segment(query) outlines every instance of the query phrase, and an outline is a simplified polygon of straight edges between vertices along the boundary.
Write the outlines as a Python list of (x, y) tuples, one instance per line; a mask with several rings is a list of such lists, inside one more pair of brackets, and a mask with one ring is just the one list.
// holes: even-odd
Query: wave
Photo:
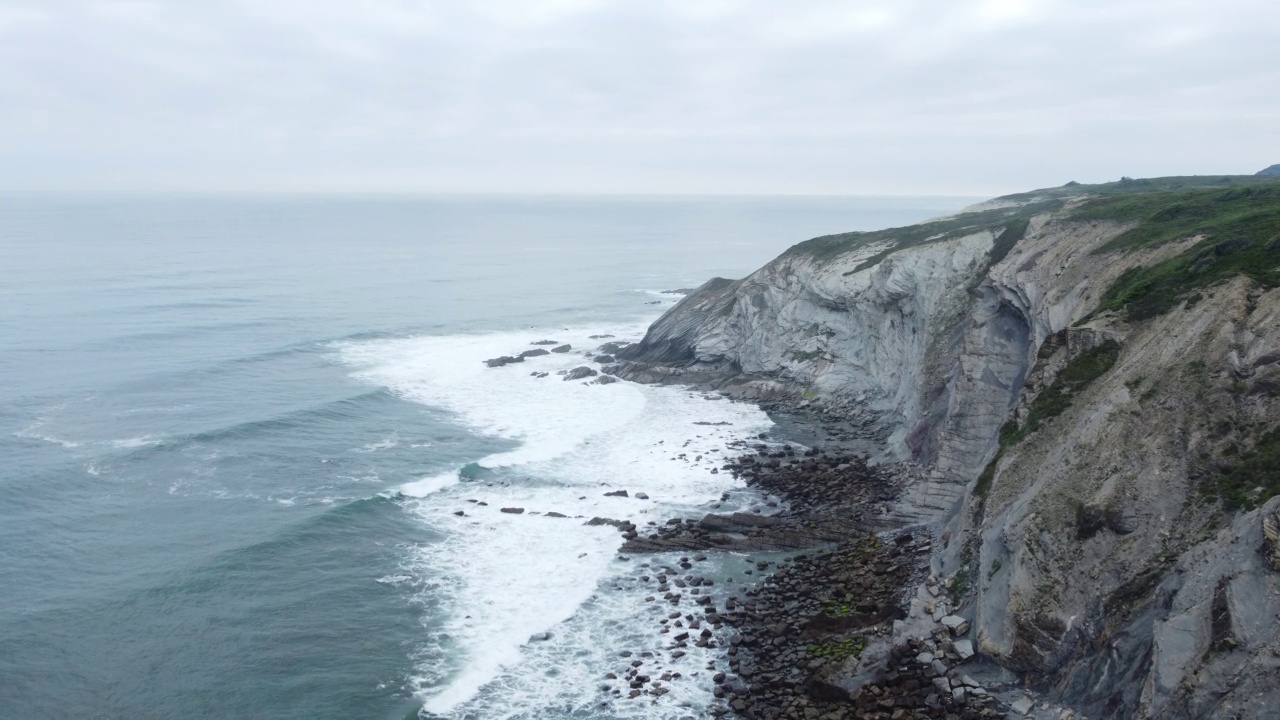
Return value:
[(19, 438), (37, 440), (48, 443), (55, 444), (67, 449), (73, 449), (81, 447), (82, 442), (62, 438), (38, 432), (35, 427), (30, 427), (13, 433), (14, 436)]
[[(443, 532), (444, 540), (409, 551), (409, 574), (435, 579), (430, 591), (446, 610), (444, 632), (450, 645), (422, 662), (414, 681), (427, 712), (443, 716), (508, 717), (532, 696), (547, 700), (546, 648), (560, 645), (530, 643), (530, 636), (547, 631), (592, 640), (606, 656), (620, 636), (600, 623), (622, 623), (640, 599), (632, 598), (607, 611), (585, 611), (600, 604), (598, 590), (630, 569), (614, 558), (621, 537), (613, 527), (585, 526), (583, 518), (598, 516), (658, 520), (703, 512), (738, 482), (728, 473), (713, 473), (727, 443), (765, 430), (772, 424), (760, 409), (672, 387), (563, 381), (555, 372), (590, 363), (603, 334), (628, 340), (641, 337), (646, 325), (634, 324), (376, 340), (342, 343), (336, 347), (355, 377), (377, 385), (408, 401), (448, 411), (454, 420), (476, 432), (515, 443), (515, 447), (402, 485), (394, 496), (425, 525)], [(543, 339), (571, 344), (573, 351), (535, 357), (499, 368), (485, 367), (484, 359), (518, 353)], [(560, 667), (575, 666), (588, 678), (602, 659), (594, 655), (558, 659)], [(578, 697), (567, 677), (550, 683), (561, 692)], [(629, 489), (631, 498), (604, 496), (613, 489)]]
[(130, 449), (157, 445), (163, 442), (163, 437), (158, 437), (151, 434), (135, 437), (110, 441), (111, 445), (118, 448)]
[(169, 450), (189, 444), (214, 444), (246, 438), (259, 438), (265, 435), (285, 433), (302, 428), (312, 429), (318, 424), (340, 424), (354, 422), (369, 416), (379, 404), (395, 401), (395, 396), (384, 390), (371, 390), (311, 407), (302, 408), (271, 417), (245, 421), (213, 429), (156, 439), (149, 436), (114, 442), (117, 447), (134, 448), (154, 448)]

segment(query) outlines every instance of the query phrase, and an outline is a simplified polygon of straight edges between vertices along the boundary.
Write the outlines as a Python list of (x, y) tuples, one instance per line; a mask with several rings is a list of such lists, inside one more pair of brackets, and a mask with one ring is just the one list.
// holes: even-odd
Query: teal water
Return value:
[[(672, 389), (563, 383), (553, 372), (589, 362), (575, 353), (490, 371), (479, 361), (549, 337), (588, 351), (606, 335), (633, 338), (675, 298), (660, 291), (696, 285), (714, 275), (741, 277), (795, 242), (820, 234), (905, 224), (957, 209), (965, 200), (936, 198), (488, 199), (13, 197), (0, 204), (0, 718), (406, 718), (697, 717), (709, 701), (709, 685), (695, 679), (644, 705), (601, 700), (597, 680), (617, 647), (654, 642), (633, 573), (616, 560), (617, 532), (533, 514), (556, 510), (572, 515), (641, 513), (656, 518), (705, 510), (733, 481), (706, 473), (713, 453), (731, 438), (769, 426), (757, 410)], [(647, 490), (654, 500), (639, 511), (597, 491), (612, 486)], [(687, 440), (709, 455), (701, 464), (673, 460), (664, 448)], [(698, 418), (735, 423), (715, 433), (693, 431)], [(493, 511), (517, 503), (531, 511), (518, 517)], [(471, 462), (486, 469), (459, 479), (458, 469)], [(552, 640), (530, 643), (530, 634), (549, 630)]]

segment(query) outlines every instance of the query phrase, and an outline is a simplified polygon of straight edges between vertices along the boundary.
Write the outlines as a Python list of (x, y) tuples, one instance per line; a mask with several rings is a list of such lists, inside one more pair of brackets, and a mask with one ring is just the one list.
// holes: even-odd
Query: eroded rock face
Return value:
[[(926, 470), (913, 475), (894, 513), (899, 522), (929, 524), (939, 535), (932, 572), (954, 595), (974, 652), (1020, 674), (1025, 682), (1091, 718), (1263, 718), (1280, 705), (1280, 605), (1280, 507), (1275, 500), (1249, 512), (1218, 505), (1212, 487), (1280, 418), (1280, 293), (1240, 276), (1217, 283), (1158, 317), (1132, 323), (1114, 313), (1094, 314), (1103, 293), (1127, 270), (1172, 258), (1200, 240), (1196, 237), (1123, 253), (1094, 252), (1131, 226), (1073, 219), (1055, 210), (1034, 214), (1017, 244), (999, 251), (1002, 229), (989, 227), (899, 249), (877, 243), (827, 255), (794, 249), (743, 280), (714, 279), (690, 294), (653, 325), (642, 342), (618, 351), (610, 372), (636, 381), (687, 383), (749, 399), (787, 399), (791, 407), (855, 418), (881, 461), (912, 460)], [(1098, 377), (1065, 393), (1061, 381), (1072, 362), (1108, 342), (1119, 345), (1118, 357)], [(1232, 502), (1245, 508), (1267, 497), (1260, 488), (1235, 488)]]

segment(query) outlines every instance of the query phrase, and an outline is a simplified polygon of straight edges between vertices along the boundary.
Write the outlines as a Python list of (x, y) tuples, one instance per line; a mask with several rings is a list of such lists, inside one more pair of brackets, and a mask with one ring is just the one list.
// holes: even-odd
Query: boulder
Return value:
[(563, 377), (564, 381), (576, 380), (598, 375), (597, 371), (591, 368), (585, 366), (581, 366), (568, 371)]
[(524, 357), (501, 356), (500, 357), (486, 360), (484, 361), (487, 366), (491, 368), (495, 367), (499, 367), (510, 364), (524, 361)]
[(567, 353), (572, 350), (572, 346), (569, 344), (564, 344), (552, 348), (550, 352), (557, 353)]
[(1026, 696), (1010, 704), (1011, 711), (1019, 715), (1025, 715), (1029, 713), (1034, 706), (1034, 701)]
[(540, 356), (550, 354), (547, 350), (540, 348), (529, 350), (527, 350), (520, 353), (519, 357), (524, 358)]
[(602, 364), (611, 364), (616, 361), (614, 357), (610, 355), (606, 354), (601, 354), (593, 358), (594, 362)]
[(969, 622), (962, 617), (954, 615), (949, 615), (941, 618), (941, 624), (949, 629), (954, 636), (963, 636), (969, 629)]
[(500, 508), (500, 512), (510, 514), (522, 514), (526, 511), (524, 508), (512, 507), (508, 507), (504, 508)]
[(548, 340), (544, 339), (545, 340), (534, 341), (529, 344), (539, 346), (554, 345), (558, 345), (559, 341), (552, 340)]
[(619, 382), (619, 380), (615, 377), (607, 375), (601, 375), (596, 382), (596, 384), (604, 385), (611, 384)]
[(604, 495), (607, 497), (629, 497), (628, 491), (624, 490), (615, 491), (607, 492)]

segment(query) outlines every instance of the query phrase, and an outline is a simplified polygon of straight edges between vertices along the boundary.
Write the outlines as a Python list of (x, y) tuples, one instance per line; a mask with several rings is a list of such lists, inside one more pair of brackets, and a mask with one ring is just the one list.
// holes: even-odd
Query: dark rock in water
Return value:
[(1280, 176), (1280, 164), (1274, 164), (1256, 173), (1259, 176)]
[(524, 361), (524, 357), (503, 356), (491, 359), (484, 361), (488, 367), (500, 367), (505, 365)]
[(598, 334), (594, 335), (590, 335), (589, 338), (592, 339), (604, 339), (613, 338), (614, 336), (610, 334)]
[(459, 516), (465, 516), (465, 512), (461, 510), (458, 510), (453, 513), (454, 515)]
[(594, 517), (583, 525), (590, 526), (610, 525), (624, 532), (632, 531), (635, 529), (635, 525), (629, 521), (600, 517)]
[(552, 348), (551, 352), (558, 353), (566, 353), (572, 351), (572, 346), (569, 344), (564, 344)]
[(519, 357), (524, 358), (540, 356), (550, 354), (547, 350), (540, 348), (529, 350), (527, 350), (520, 353)]
[(604, 495), (607, 497), (628, 497), (628, 491), (624, 490), (615, 491), (607, 492)]
[(563, 376), (563, 380), (568, 381), (581, 379), (597, 375), (597, 371), (591, 368), (584, 366), (580, 366), (569, 371)]
[(566, 518), (569, 516), (558, 512), (553, 511), (545, 513), (545, 517), (560, 518)]
[(525, 512), (524, 508), (510, 507), (505, 508), (501, 508), (500, 512), (504, 513), (513, 514), (522, 514)]
[(613, 354), (626, 347), (633, 344), (625, 341), (616, 341), (602, 344), (598, 349), (601, 354)]
[(543, 378), (548, 377), (549, 373), (544, 371), (536, 371), (531, 373), (531, 376), (537, 378)]
[(544, 339), (544, 340), (535, 341), (529, 344), (541, 346), (545, 345), (555, 345), (559, 344), (559, 341), (552, 340), (548, 340)]
[(528, 642), (544, 642), (549, 640), (554, 636), (549, 630), (531, 635)]
[(659, 300), (654, 300), (656, 301), (651, 301), (644, 303), (647, 305), (655, 305), (660, 304), (663, 302)]
[(661, 290), (662, 294), (679, 295), (689, 295), (697, 289), (695, 288), (679, 288), (681, 289), (667, 290), (662, 291)]
[(608, 375), (601, 375), (595, 384), (605, 385), (614, 383), (619, 382), (618, 378)]
[(613, 356), (605, 354), (595, 356), (592, 361), (602, 364), (611, 364), (615, 362), (615, 358)]
[(698, 523), (702, 528), (711, 531), (743, 532), (752, 528), (760, 528), (771, 527), (779, 524), (783, 521), (776, 518), (742, 513), (734, 513), (730, 515), (722, 515), (708, 514)]
[(650, 498), (646, 493), (638, 492), (633, 496), (637, 499), (646, 500)]

